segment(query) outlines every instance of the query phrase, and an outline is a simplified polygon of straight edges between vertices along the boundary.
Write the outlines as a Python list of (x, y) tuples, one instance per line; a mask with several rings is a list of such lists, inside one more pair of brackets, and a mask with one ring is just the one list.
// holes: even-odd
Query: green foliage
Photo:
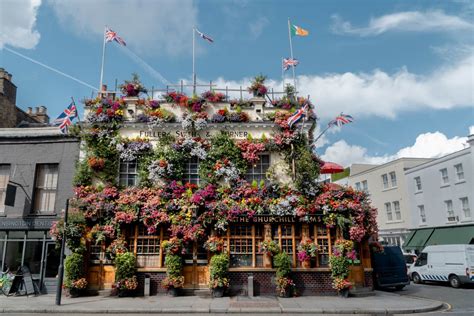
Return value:
[(226, 278), (229, 268), (229, 257), (227, 254), (221, 253), (223, 254), (218, 254), (213, 256), (210, 261), (210, 277), (211, 281), (221, 278)]
[(115, 265), (116, 269), (115, 280), (118, 281), (133, 277), (135, 275), (136, 269), (136, 259), (133, 253), (129, 252), (126, 252), (121, 254), (117, 254), (116, 258), (115, 259)]
[(73, 181), (73, 186), (87, 186), (92, 184), (93, 171), (91, 169), (88, 164), (87, 160), (82, 160), (84, 161), (77, 161), (76, 163), (76, 167), (74, 176)]
[(348, 276), (349, 268), (349, 260), (344, 256), (330, 256), (329, 261), (331, 269), (331, 275), (333, 278), (337, 277), (341, 278), (345, 278)]
[(236, 165), (238, 169), (242, 174), (246, 172), (248, 166), (246, 160), (242, 158), (241, 152), (232, 139), (226, 134), (222, 132), (211, 139), (211, 147), (208, 153), (207, 159), (201, 162), (199, 167), (200, 171), (200, 177), (208, 182), (214, 183), (215, 181), (212, 176), (214, 170), (213, 169), (214, 165), (217, 160), (222, 160), (227, 159)]
[(66, 287), (70, 288), (73, 282), (85, 276), (84, 269), (84, 258), (82, 254), (77, 253), (73, 253), (67, 256), (65, 260), (65, 281), (64, 283)]
[(285, 252), (281, 252), (279, 253), (273, 257), (273, 264), (276, 269), (277, 269), (276, 274), (277, 278), (283, 277), (287, 277), (291, 272), (291, 260), (289, 255)]
[(332, 182), (348, 177), (350, 174), (350, 167), (346, 168), (345, 168), (343, 172), (335, 173), (336, 174), (331, 174), (331, 182)]
[(172, 254), (167, 254), (165, 258), (165, 266), (167, 270), (167, 275), (170, 277), (176, 277), (181, 275), (183, 264), (181, 256)]

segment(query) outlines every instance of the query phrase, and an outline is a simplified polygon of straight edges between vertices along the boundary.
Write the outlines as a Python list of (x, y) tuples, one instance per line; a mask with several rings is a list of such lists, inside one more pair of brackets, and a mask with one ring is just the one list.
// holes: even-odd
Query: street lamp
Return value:
[(58, 270), (58, 278), (56, 296), (56, 305), (61, 305), (62, 285), (63, 281), (64, 267), (64, 254), (65, 250), (66, 234), (66, 229), (68, 214), (69, 203), (69, 199), (67, 199), (66, 202), (66, 206), (64, 218), (64, 224), (62, 238), (61, 245), (60, 258), (60, 262)]

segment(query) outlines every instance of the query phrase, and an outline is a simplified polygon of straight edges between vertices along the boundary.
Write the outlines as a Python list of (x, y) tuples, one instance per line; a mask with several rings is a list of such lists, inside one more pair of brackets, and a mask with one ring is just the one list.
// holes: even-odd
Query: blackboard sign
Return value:
[(22, 269), (23, 278), (23, 282), (25, 286), (26, 295), (34, 294), (35, 295), (37, 294), (33, 281), (29, 268), (25, 266), (22, 266), (21, 271)]
[(15, 275), (10, 288), (6, 294), (7, 295), (16, 294), (14, 293), (19, 293), (21, 287), (23, 282), (23, 276), (21, 275)]

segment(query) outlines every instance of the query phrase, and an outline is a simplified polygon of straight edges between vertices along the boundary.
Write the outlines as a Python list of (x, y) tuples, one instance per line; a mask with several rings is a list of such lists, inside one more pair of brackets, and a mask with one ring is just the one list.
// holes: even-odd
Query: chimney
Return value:
[(467, 141), (470, 147), (473, 148), (474, 148), (474, 134), (472, 134), (468, 136), (468, 140)]
[[(38, 106), (40, 107), (35, 107), (35, 112), (30, 115), (32, 117), (37, 121), (41, 123), (49, 124), (49, 117), (47, 114), (47, 108), (44, 106)], [(30, 109), (32, 108), (28, 108), (28, 112), (26, 113), (30, 112)]]
[(33, 113), (32, 110), (32, 107), (28, 107), (27, 110), (26, 114), (27, 113), (30, 117)]
[(16, 97), (17, 87), (11, 82), (12, 78), (12, 75), (5, 70), (4, 68), (0, 68), (0, 94), (4, 95), (8, 100), (11, 104), (16, 105)]

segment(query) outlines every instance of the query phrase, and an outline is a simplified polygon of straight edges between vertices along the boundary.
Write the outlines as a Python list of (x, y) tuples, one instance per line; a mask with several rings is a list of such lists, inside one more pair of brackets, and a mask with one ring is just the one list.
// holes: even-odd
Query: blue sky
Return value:
[(418, 156), (439, 156), (462, 148), (470, 127), (474, 125), (474, 36), (473, 5), (468, 1), (287, 1), (251, 0), (151, 1), (111, 1), (7, 0), (0, 3), (2, 14), (0, 33), (1, 66), (11, 73), (18, 88), (17, 105), (21, 107), (46, 105), (51, 117), (56, 117), (69, 102), (71, 96), (78, 100), (91, 96), (93, 91), (90, 87), (67, 78), (19, 56), (15, 52), (46, 64), (95, 87), (99, 85), (103, 27), (106, 23), (128, 43), (125, 49), (114, 43), (107, 44), (105, 71), (105, 82), (112, 88), (117, 78), (119, 84), (133, 72), (137, 72), (147, 87), (163, 88), (158, 73), (172, 83), (191, 79), (192, 61), (192, 25), (215, 39), (212, 45), (196, 37), (196, 73), (201, 82), (215, 81), (220, 86), (246, 86), (250, 78), (259, 73), (266, 74), (275, 88), (281, 87), (281, 58), (289, 56), (287, 20), (310, 31), (308, 38), (293, 38), (294, 55), (301, 63), (296, 69), (298, 90), (304, 95), (310, 94), (323, 129), (331, 118), (342, 111), (355, 117), (355, 123), (330, 131), (320, 142), (317, 151), (325, 159), (346, 165), (357, 162), (383, 162), (403, 155)]

